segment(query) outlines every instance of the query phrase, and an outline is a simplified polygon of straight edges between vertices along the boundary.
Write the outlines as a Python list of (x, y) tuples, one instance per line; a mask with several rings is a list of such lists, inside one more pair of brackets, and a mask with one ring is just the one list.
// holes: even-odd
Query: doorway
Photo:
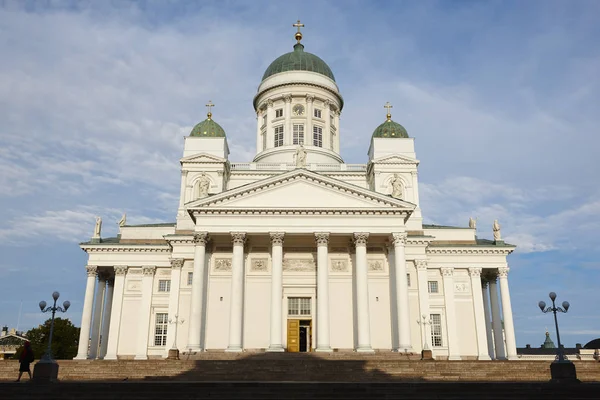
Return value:
[(312, 320), (304, 320), (288, 319), (287, 340), (287, 352), (310, 352), (312, 347)]

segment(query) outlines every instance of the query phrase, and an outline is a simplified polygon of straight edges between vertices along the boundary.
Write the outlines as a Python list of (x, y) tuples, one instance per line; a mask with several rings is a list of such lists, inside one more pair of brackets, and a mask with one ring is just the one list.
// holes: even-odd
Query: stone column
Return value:
[(396, 301), (398, 313), (399, 347), (395, 350), (401, 352), (412, 351), (410, 324), (410, 312), (407, 277), (405, 250), (405, 246), (407, 235), (404, 231), (397, 233), (393, 233), (392, 237), (394, 245), (394, 263), (396, 283)]
[(156, 268), (155, 266), (143, 266), (142, 271), (143, 275), (142, 280), (142, 295), (139, 310), (137, 349), (134, 360), (147, 360), (147, 355), (148, 343), (151, 315), (151, 308), (153, 288), (154, 276)]
[(334, 141), (334, 151), (339, 154), (340, 152), (340, 143), (339, 139), (340, 131), (340, 111), (338, 110), (334, 112), (334, 125), (336, 128), (336, 133)]
[(201, 340), (202, 310), (203, 306), (204, 274), (206, 247), (208, 240), (208, 232), (198, 232), (194, 234), (194, 241), (195, 245), (191, 295), (190, 302), (190, 309), (187, 350), (198, 352), (202, 351)]
[(111, 313), (112, 311), (112, 307), (114, 288), (114, 279), (109, 279), (106, 283), (106, 293), (105, 297), (106, 299), (103, 314), (102, 328), (101, 332), (100, 343), (100, 350), (98, 358), (103, 359), (107, 352), (108, 339), (109, 335)]
[(307, 93), (306, 97), (307, 107), (307, 119), (306, 130), (304, 134), (304, 143), (306, 143), (307, 139), (312, 139), (313, 132), (314, 106), (313, 108), (314, 102), (313, 104), (314, 96)]
[(257, 126), (256, 147), (257, 151), (256, 152), (257, 154), (261, 152), (263, 150), (262, 147), (262, 137), (261, 133), (262, 119), (262, 115), (261, 110), (259, 105), (257, 110), (256, 113)]
[[(169, 300), (169, 306), (168, 311), (169, 319), (175, 321), (175, 317), (178, 315), (176, 324), (182, 320), (181, 316), (178, 317), (179, 309), (179, 300), (181, 277), (181, 270), (184, 263), (184, 259), (170, 259), (171, 266), (171, 270)], [(175, 329), (167, 329), (167, 348), (165, 351), (165, 357), (168, 357), (169, 349), (174, 348), (171, 344), (176, 342), (175, 335), (177, 330), (176, 325), (171, 325)]]
[[(430, 317), (429, 298), (428, 283), (427, 264), (427, 260), (419, 259), (415, 261), (417, 272), (418, 288), (419, 298), (419, 307), (420, 315), (425, 317), (428, 321)], [(424, 337), (427, 342), (422, 345), (426, 349), (430, 349), (431, 337), (431, 324), (425, 323), (420, 323), (421, 331), (421, 337)], [(420, 316), (419, 320), (421, 320)]]
[(284, 120), (285, 118), (284, 139), (284, 146), (292, 145), (293, 141), (292, 123), (291, 114), (291, 109), (292, 95), (288, 94), (284, 96), (285, 103)]
[(492, 313), (492, 322), (493, 330), (494, 344), (496, 359), (506, 359), (504, 347), (504, 341), (501, 317), (500, 313), (500, 309), (498, 301), (498, 295), (496, 279), (489, 282), (490, 297), (490, 301)]
[(356, 269), (356, 290), (358, 337), (358, 343), (357, 352), (374, 352), (371, 346), (370, 329), (369, 297), (368, 290), (368, 274), (367, 253), (366, 244), (370, 233), (354, 233)]
[(115, 276), (113, 292), (112, 309), (110, 315), (110, 327), (108, 335), (106, 354), (104, 357), (105, 360), (117, 360), (118, 343), (120, 331), (120, 326), (122, 311), (123, 297), (125, 278), (127, 270), (127, 266), (114, 266)]
[(100, 334), (103, 310), (104, 306), (106, 286), (106, 278), (103, 274), (98, 276), (99, 283), (97, 288), (92, 327), (90, 348), (89, 353), (89, 359), (96, 359), (98, 355)]
[(506, 343), (507, 358), (510, 360), (514, 360), (518, 359), (516, 349), (516, 343), (513, 318), (507, 276), (508, 278), (509, 267), (500, 267), (498, 270), (503, 315), (504, 327), (504, 332)]
[(268, 100), (267, 101), (267, 124), (266, 128), (267, 142), (267, 148), (273, 148), (274, 146), (274, 131), (272, 123), (272, 120), (275, 118), (274, 113), (274, 107), (273, 109), (274, 104), (272, 100), (270, 99)]
[(233, 252), (231, 286), (230, 320), (229, 329), (229, 344), (226, 352), (239, 352), (243, 351), (242, 342), (243, 299), (244, 281), (244, 245), (246, 237), (246, 233), (240, 232), (232, 232)]
[(443, 267), (441, 270), (443, 276), (444, 294), (445, 310), (449, 355), (449, 360), (461, 360), (457, 334), (454, 292), (453, 267)]
[(323, 232), (315, 233), (315, 237), (317, 245), (317, 333), (317, 352), (331, 352), (330, 339), (329, 297), (328, 258), (328, 253), (329, 233)]
[(484, 313), (486, 328), (486, 333), (488, 352), (490, 359), (495, 359), (494, 350), (494, 345), (493, 336), (491, 325), (490, 309), (489, 300), (489, 294), (488, 285), (487, 281), (482, 281), (482, 296), (484, 308)]
[[(323, 134), (323, 138), (324, 148), (327, 148), (329, 144), (329, 137), (331, 134), (331, 113), (332, 113), (330, 101), (325, 99), (324, 104), (324, 113), (325, 125)], [(312, 143), (312, 135), (313, 133), (311, 131), (311, 145)]]
[(483, 298), (480, 288), (481, 288), (481, 276), (482, 268), (474, 267), (468, 269), (471, 280), (471, 288), (473, 299), (473, 306), (475, 321), (476, 333), (478, 349), (478, 360), (490, 360), (488, 352), (486, 327), (485, 322), (485, 316)]
[(284, 232), (270, 233), (272, 249), (271, 305), (270, 326), (270, 345), (267, 351), (272, 352), (283, 352), (282, 339), (282, 298), (283, 294), (282, 279), (283, 247)]
[(86, 288), (84, 300), (82, 316), (77, 356), (73, 359), (88, 359), (88, 349), (92, 319), (92, 314), (96, 281), (97, 273), (97, 266), (86, 266), (87, 276)]

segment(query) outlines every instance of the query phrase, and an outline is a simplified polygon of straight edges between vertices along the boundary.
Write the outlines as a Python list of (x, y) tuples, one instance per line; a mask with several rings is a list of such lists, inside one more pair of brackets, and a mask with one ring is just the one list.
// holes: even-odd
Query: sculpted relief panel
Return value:
[(213, 272), (222, 272), (220, 273), (227, 272), (231, 272), (232, 268), (232, 263), (231, 259), (227, 258), (228, 259), (215, 259), (214, 265)]
[(383, 272), (385, 271), (384, 266), (384, 262), (381, 260), (369, 260), (368, 263), (368, 271), (371, 272)]
[(335, 273), (339, 273), (348, 272), (349, 270), (348, 265), (348, 261), (346, 260), (332, 260), (330, 266), (330, 271)]
[(283, 272), (316, 272), (316, 265), (313, 259), (285, 259), (283, 262)]
[(253, 259), (251, 263), (250, 271), (253, 272), (268, 272), (268, 261), (265, 257), (264, 259)]

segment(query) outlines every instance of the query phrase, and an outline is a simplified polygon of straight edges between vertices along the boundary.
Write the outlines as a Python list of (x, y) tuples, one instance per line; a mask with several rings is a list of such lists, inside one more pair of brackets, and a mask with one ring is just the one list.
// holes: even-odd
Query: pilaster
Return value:
[(370, 327), (369, 296), (368, 291), (368, 277), (367, 250), (366, 246), (369, 235), (367, 232), (362, 232), (358, 233), (354, 233), (355, 255), (356, 263), (356, 290), (358, 337), (358, 343), (357, 352), (374, 352), (371, 346)]
[(444, 293), (445, 310), (447, 333), (448, 338), (449, 360), (461, 360), (458, 342), (456, 323), (455, 301), (454, 296), (454, 290), (453, 267), (442, 267), (441, 272), (443, 277)]
[(156, 270), (156, 266), (142, 266), (142, 294), (139, 311), (137, 351), (134, 360), (147, 360), (147, 354), (149, 335), (150, 321), (152, 317), (151, 313), (152, 309), (151, 308), (153, 287), (154, 275)]
[(329, 294), (328, 253), (329, 233), (325, 232), (319, 232), (314, 234), (317, 245), (317, 331), (317, 346), (316, 351), (321, 352), (331, 352), (330, 339)]
[(283, 248), (284, 232), (275, 232), (270, 234), (272, 250), (272, 268), (271, 291), (270, 340), (270, 345), (267, 351), (272, 352), (283, 352), (284, 350), (282, 343), (282, 315), (283, 277), (282, 273), (283, 255)]
[(243, 350), (242, 343), (243, 297), (244, 283), (244, 245), (246, 238), (246, 233), (242, 232), (232, 232), (233, 252), (232, 267), (231, 290), (230, 318), (229, 331), (229, 344), (226, 352), (240, 352)]

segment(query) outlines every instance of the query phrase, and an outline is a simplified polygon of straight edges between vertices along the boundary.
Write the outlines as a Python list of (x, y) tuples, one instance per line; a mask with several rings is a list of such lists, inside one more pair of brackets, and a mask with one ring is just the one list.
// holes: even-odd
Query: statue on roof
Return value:
[(394, 174), (391, 180), (390, 179), (390, 183), (392, 187), (392, 191), (391, 196), (397, 199), (402, 199), (403, 197), (403, 188), (402, 181), (398, 173)]
[(300, 144), (300, 145), (297, 149), (295, 155), (295, 161), (296, 167), (301, 168), (305, 167), (306, 165), (306, 161), (307, 153), (302, 144)]
[(476, 226), (477, 220), (472, 218), (471, 216), (469, 219), (469, 228), (474, 229), (476, 229)]
[(499, 224), (497, 219), (495, 219), (493, 225), (493, 232), (494, 240), (497, 241), (501, 241), (501, 229), (500, 224)]
[(122, 227), (126, 225), (126, 213), (124, 213), (121, 218), (118, 222), (119, 227)]
[(101, 232), (102, 220), (100, 216), (96, 216), (96, 221), (95, 225), (93, 238), (100, 238), (101, 234)]

